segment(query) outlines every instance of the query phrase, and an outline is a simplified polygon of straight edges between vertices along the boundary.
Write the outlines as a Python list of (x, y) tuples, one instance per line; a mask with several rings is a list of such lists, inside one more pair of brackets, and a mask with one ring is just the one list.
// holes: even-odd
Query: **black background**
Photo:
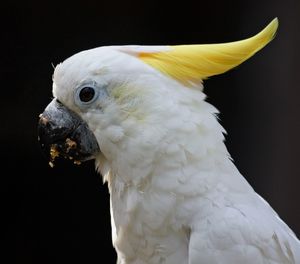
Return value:
[(1, 4), (1, 87), (1, 189), (2, 199), (1, 214), (4, 230), (5, 251), (13, 263), (102, 263), (115, 263), (115, 254), (111, 244), (108, 186), (102, 184), (101, 177), (95, 173), (93, 162), (88, 162), (79, 167), (62, 160), (51, 170), (38, 147), (36, 129), (38, 116), (51, 99), (52, 64), (57, 64), (73, 54), (82, 50), (104, 45), (143, 44), (183, 44), (224, 42), (242, 39), (257, 33), (277, 15), (280, 22), (279, 30), (275, 39), (259, 53), (239, 67), (226, 74), (214, 77), (205, 82), (205, 90), (209, 101), (221, 111), (220, 121), (227, 131), (226, 144), (238, 168), (259, 194), (265, 198), (296, 233), (300, 235), (299, 174), (300, 126), (299, 118), (300, 80), (299, 55), (300, 41), (300, 0), (224, 1), (175, 1), (171, 2), (147, 1), (84, 1), (80, 2), (24, 1)]

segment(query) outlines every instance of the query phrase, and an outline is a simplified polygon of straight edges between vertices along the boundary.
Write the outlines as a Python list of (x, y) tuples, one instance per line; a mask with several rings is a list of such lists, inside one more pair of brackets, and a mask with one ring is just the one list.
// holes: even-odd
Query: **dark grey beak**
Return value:
[(50, 161), (49, 162), (50, 166), (53, 167), (55, 158), (59, 156), (73, 160), (75, 164), (80, 164), (81, 161), (85, 161), (94, 158), (96, 154), (100, 151), (96, 138), (85, 122), (77, 114), (66, 107), (56, 99), (53, 99), (40, 116), (38, 127), (38, 139), (43, 150)]

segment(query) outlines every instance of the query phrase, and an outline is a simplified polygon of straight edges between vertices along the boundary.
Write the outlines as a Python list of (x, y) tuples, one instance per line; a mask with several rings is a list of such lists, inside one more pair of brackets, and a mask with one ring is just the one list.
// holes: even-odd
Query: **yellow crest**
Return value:
[(276, 18), (258, 34), (250, 38), (244, 40), (226, 43), (216, 44), (190, 45), (184, 45), (170, 46), (158, 51), (153, 50), (139, 51), (137, 56), (144, 62), (150, 65), (158, 70), (187, 85), (195, 84), (211, 76), (223, 73), (237, 66), (249, 58), (261, 49), (273, 39), (278, 27), (278, 19)]

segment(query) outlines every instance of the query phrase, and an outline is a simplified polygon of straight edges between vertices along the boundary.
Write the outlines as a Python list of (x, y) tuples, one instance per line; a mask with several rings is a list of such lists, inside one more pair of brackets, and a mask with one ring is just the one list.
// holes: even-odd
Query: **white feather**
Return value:
[[(290, 263), (300, 263), (300, 243), (288, 226), (282, 221), (273, 210), (251, 187), (232, 163), (224, 143), (224, 130), (216, 120), (217, 109), (204, 101), (205, 95), (199, 90), (188, 89), (180, 83), (160, 73), (129, 53), (124, 53), (120, 47), (105, 47), (82, 52), (70, 58), (56, 68), (54, 75), (54, 95), (69, 108), (74, 110), (87, 122), (97, 138), (102, 153), (96, 158), (96, 165), (108, 184), (111, 197), (111, 214), (113, 243), (118, 253), (118, 264), (149, 264), (153, 263), (178, 264), (221, 263), (226, 264), (241, 263), (245, 264)], [(107, 89), (110, 99), (99, 109), (84, 111), (74, 104), (74, 90), (79, 84), (89, 80), (107, 84)], [(142, 50), (149, 49), (144, 47), (138, 47)]]

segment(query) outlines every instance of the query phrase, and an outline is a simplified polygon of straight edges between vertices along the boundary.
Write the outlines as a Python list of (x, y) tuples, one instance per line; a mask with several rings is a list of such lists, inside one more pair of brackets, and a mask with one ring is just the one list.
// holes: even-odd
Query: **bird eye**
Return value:
[(80, 101), (84, 102), (86, 102), (84, 103), (89, 102), (94, 98), (95, 94), (95, 89), (92, 87), (90, 87), (86, 86), (88, 87), (84, 87), (80, 90), (79, 95), (79, 97)]

